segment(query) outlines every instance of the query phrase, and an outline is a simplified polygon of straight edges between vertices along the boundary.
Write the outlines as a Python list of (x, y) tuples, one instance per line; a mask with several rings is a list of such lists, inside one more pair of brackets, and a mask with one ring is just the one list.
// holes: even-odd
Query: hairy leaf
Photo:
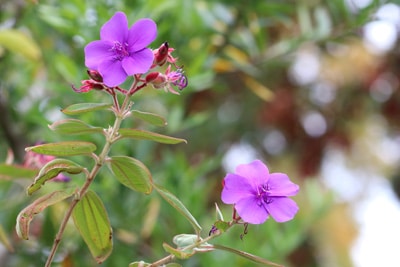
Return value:
[(112, 240), (112, 231), (107, 213), (101, 199), (92, 191), (88, 191), (77, 204), (72, 214), (75, 225), (83, 238), (96, 262), (100, 264), (110, 255), (113, 247)]
[(168, 136), (148, 131), (136, 129), (120, 129), (119, 132), (122, 138), (130, 138), (142, 140), (149, 140), (167, 144), (174, 144), (183, 143), (181, 142), (187, 143), (187, 141), (183, 139)]
[(84, 169), (83, 167), (79, 165), (72, 161), (65, 159), (54, 159), (43, 166), (39, 173), (35, 178), (33, 183), (28, 187), (27, 191), (28, 195), (30, 195), (41, 188), (44, 183), (53, 178), (57, 176), (59, 173), (64, 172), (71, 174), (77, 174), (81, 173)]
[(153, 125), (161, 127), (167, 125), (167, 124), (166, 120), (162, 117), (156, 114), (146, 112), (142, 112), (137, 110), (133, 110), (132, 113), (133, 116), (149, 123)]
[(136, 159), (130, 157), (122, 156), (116, 156), (112, 157), (110, 161), (111, 169), (118, 181), (132, 190), (142, 192), (146, 194), (151, 193), (152, 189), (152, 177), (150, 172), (144, 164)]
[(113, 104), (97, 103), (77, 103), (79, 104), (74, 104), (69, 106), (64, 109), (60, 110), (65, 114), (70, 115), (75, 115), (79, 114), (93, 111), (109, 109), (112, 105)]
[(21, 211), (18, 215), (17, 218), (16, 231), (19, 237), (28, 240), (30, 222), (33, 220), (34, 216), (40, 213), (46, 208), (51, 205), (53, 205), (73, 195), (76, 190), (69, 188), (70, 189), (61, 190), (52, 192), (37, 199), (32, 203)]
[(92, 143), (88, 142), (76, 141), (64, 141), (66, 142), (51, 143), (38, 145), (36, 146), (28, 147), (24, 150), (28, 151), (32, 151), (36, 153), (41, 154), (57, 156), (67, 156), (82, 155), (86, 155), (91, 153), (96, 150), (96, 146)]
[(103, 132), (103, 128), (99, 127), (95, 127), (91, 126), (80, 120), (74, 119), (65, 119), (53, 123), (52, 125), (49, 125), (49, 128), (57, 133), (64, 134), (77, 135), (91, 133), (101, 133)]

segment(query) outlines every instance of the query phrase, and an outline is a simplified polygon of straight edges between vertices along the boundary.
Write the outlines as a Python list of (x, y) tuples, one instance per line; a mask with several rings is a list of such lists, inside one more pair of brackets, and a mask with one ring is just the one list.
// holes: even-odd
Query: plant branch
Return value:
[(104, 164), (106, 158), (110, 150), (112, 145), (117, 139), (118, 131), (127, 111), (126, 109), (130, 108), (129, 101), (130, 96), (127, 94), (121, 107), (120, 107), (115, 96), (114, 98), (115, 102), (114, 103), (115, 107), (114, 112), (116, 117), (113, 126), (110, 131), (105, 131), (106, 138), (106, 142), (99, 156), (94, 158), (95, 160), (95, 164), (88, 176), (85, 182), (72, 201), (68, 209), (65, 214), (55, 238), (52, 248), (46, 262), (45, 267), (50, 267), (62, 238), (64, 232), (66, 227), (69, 220), (72, 215), (74, 209), (83, 196), (85, 195), (98, 172)]

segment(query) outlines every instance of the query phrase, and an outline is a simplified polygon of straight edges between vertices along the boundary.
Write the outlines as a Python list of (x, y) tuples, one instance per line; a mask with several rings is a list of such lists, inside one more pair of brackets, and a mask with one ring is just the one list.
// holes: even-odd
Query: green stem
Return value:
[[(118, 131), (127, 111), (126, 109), (129, 108), (129, 100), (130, 96), (127, 94), (121, 107), (118, 106), (118, 102), (113, 102), (116, 106), (114, 111), (116, 116), (113, 127), (111, 129), (106, 135), (106, 142), (100, 154), (97, 158), (95, 164), (82, 187), (78, 192), (76, 196), (72, 201), (68, 209), (65, 214), (55, 238), (52, 248), (46, 262), (45, 267), (50, 267), (62, 238), (65, 229), (75, 207), (80, 200), (86, 193), (101, 167), (103, 166), (107, 156), (110, 150), (113, 143), (118, 135)], [(112, 99), (116, 100), (116, 96)]]

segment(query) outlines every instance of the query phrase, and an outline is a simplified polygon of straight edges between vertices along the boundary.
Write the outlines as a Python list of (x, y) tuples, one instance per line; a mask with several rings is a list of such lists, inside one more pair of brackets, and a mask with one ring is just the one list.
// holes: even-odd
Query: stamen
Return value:
[(121, 61), (124, 57), (129, 56), (129, 53), (127, 49), (128, 45), (127, 43), (123, 44), (117, 41), (115, 41), (114, 44), (111, 49), (115, 54), (115, 59)]

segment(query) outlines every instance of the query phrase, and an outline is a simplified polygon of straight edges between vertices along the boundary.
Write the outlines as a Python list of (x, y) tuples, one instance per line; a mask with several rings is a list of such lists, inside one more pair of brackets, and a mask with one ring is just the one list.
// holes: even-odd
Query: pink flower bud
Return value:
[(95, 81), (99, 82), (103, 82), (103, 78), (98, 71), (92, 70), (87, 70), (87, 72), (90, 78), (94, 80)]
[(152, 72), (148, 74), (145, 79), (147, 83), (153, 84), (152, 85), (153, 87), (159, 89), (159, 88), (163, 88), (166, 84), (167, 78), (164, 74), (157, 72)]
[(156, 65), (161, 66), (165, 64), (167, 60), (169, 52), (169, 47), (168, 42), (164, 42), (159, 48), (153, 51), (154, 55), (154, 61), (153, 65), (155, 66)]

